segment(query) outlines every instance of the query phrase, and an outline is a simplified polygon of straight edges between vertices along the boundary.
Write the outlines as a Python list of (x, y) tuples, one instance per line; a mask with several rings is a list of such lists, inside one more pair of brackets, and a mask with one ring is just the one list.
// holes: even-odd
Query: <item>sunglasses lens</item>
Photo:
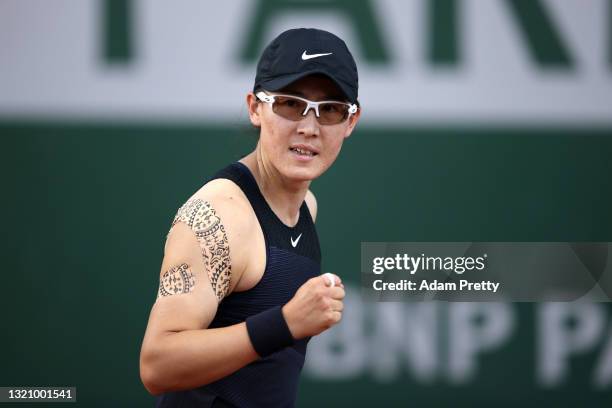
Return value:
[(340, 103), (324, 103), (319, 106), (319, 112), (320, 116), (319, 121), (322, 124), (327, 125), (331, 125), (340, 123), (346, 119), (348, 115), (348, 106), (344, 104)]
[[(302, 120), (304, 116), (304, 112), (308, 106), (307, 102), (300, 99), (289, 96), (275, 95), (272, 107), (273, 112), (288, 120), (297, 121)], [(319, 112), (318, 120), (321, 125), (334, 125), (343, 122), (348, 116), (348, 105), (342, 103), (332, 102), (320, 104), (318, 108)]]
[(307, 106), (306, 102), (302, 101), (298, 99), (287, 96), (275, 96), (275, 100), (273, 104), (273, 111), (277, 114), (285, 118), (293, 121), (297, 121), (303, 118), (302, 114)]

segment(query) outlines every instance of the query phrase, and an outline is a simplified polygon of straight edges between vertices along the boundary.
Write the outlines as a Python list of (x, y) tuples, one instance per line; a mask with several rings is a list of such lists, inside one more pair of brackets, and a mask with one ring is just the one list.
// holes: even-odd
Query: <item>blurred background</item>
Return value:
[(248, 124), (244, 97), (252, 87), (257, 59), (264, 46), (283, 29), (302, 26), (328, 29), (346, 40), (359, 66), (362, 119), (331, 170), (311, 185), (319, 201), (317, 224), (322, 246), (324, 271), (338, 273), (348, 285), (347, 308), (341, 325), (311, 341), (299, 393), (298, 406), (536, 406), (599, 407), (612, 405), (612, 307), (607, 303), (367, 303), (359, 295), (360, 242), (370, 241), (612, 241), (612, 1), (608, 0), (333, 0), (246, 0), (225, 2), (138, 0), (1, 0), (0, 5), (0, 114), (2, 198), (2, 339), (0, 345), (0, 386), (76, 386), (80, 406), (153, 406), (153, 399), (139, 382), (138, 353), (151, 307), (155, 299), (165, 236), (177, 208), (218, 169), (252, 151), (258, 134)]

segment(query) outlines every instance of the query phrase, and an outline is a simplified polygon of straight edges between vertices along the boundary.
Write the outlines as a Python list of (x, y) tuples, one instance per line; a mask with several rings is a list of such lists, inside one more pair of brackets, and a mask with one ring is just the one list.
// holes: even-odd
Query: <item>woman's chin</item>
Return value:
[(321, 166), (297, 166), (293, 165), (288, 167), (285, 172), (285, 176), (291, 180), (300, 181), (311, 181), (319, 177), (323, 173), (323, 169), (318, 168)]

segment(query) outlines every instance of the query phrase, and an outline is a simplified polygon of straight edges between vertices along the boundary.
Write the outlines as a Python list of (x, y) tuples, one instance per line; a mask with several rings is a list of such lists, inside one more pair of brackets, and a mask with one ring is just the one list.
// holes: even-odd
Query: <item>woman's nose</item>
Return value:
[(314, 108), (310, 108), (307, 112), (305, 116), (303, 116), (298, 125), (298, 133), (303, 134), (306, 136), (319, 136), (319, 128), (320, 126), (317, 119)]

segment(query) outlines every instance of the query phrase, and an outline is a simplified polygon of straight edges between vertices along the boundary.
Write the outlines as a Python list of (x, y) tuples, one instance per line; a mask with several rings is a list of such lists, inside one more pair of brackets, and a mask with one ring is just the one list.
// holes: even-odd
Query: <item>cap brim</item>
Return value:
[(315, 74), (321, 74), (326, 76), (332, 80), (338, 87), (349, 101), (353, 103), (356, 101), (356, 96), (351, 88), (341, 82), (332, 76), (327, 72), (323, 70), (311, 70), (279, 77), (266, 81), (260, 81), (259, 86), (265, 90), (272, 91), (278, 91), (296, 81), (307, 76)]

